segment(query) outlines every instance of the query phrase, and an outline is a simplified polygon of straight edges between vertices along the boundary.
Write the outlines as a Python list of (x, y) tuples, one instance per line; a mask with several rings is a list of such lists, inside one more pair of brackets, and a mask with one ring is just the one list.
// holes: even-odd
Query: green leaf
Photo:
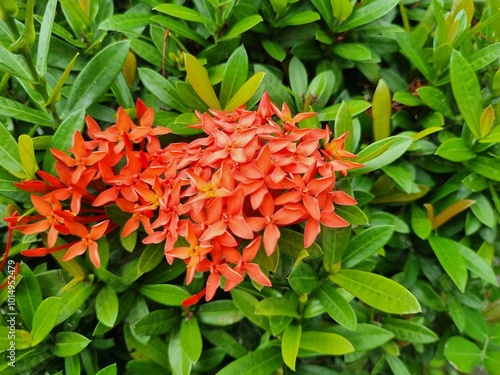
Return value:
[(164, 305), (171, 306), (181, 306), (182, 302), (191, 296), (185, 289), (175, 285), (163, 284), (154, 284), (152, 285), (144, 285), (140, 287), (139, 292), (148, 298), (154, 301)]
[(99, 30), (120, 31), (124, 31), (131, 30), (139, 28), (144, 27), (150, 24), (151, 14), (131, 13), (127, 13), (125, 14), (116, 14), (111, 17), (104, 20), (99, 26)]
[(352, 225), (364, 225), (368, 224), (368, 219), (366, 215), (362, 209), (357, 206), (343, 206), (337, 205), (334, 212), (347, 221)]
[(477, 71), (485, 67), (496, 60), (500, 59), (500, 44), (499, 42), (487, 45), (472, 54), (469, 58), (470, 67), (475, 71)]
[(436, 154), (440, 156), (445, 159), (455, 162), (461, 162), (465, 161), (470, 160), (476, 157), (476, 154), (472, 151), (468, 147), (465, 139), (461, 138), (450, 138), (440, 145), (438, 149), (436, 150)]
[(244, 316), (241, 311), (232, 300), (218, 300), (200, 305), (196, 311), (196, 315), (201, 323), (211, 325), (223, 327), (232, 325), (242, 320)]
[(267, 53), (274, 59), (281, 62), (286, 58), (286, 52), (284, 48), (279, 44), (270, 40), (262, 40), (262, 45)]
[(175, 18), (181, 19), (194, 22), (206, 24), (213, 24), (212, 21), (204, 17), (198, 12), (194, 10), (187, 7), (175, 4), (160, 4), (152, 9), (166, 14)]
[(174, 310), (158, 309), (160, 310), (155, 310), (146, 315), (137, 321), (133, 326), (135, 332), (140, 335), (159, 335), (170, 332), (172, 329), (178, 325), (180, 318), (179, 313)]
[(187, 78), (195, 91), (204, 102), (212, 109), (221, 110), (221, 107), (214, 90), (209, 80), (207, 71), (195, 57), (186, 53), (185, 58), (185, 66), (187, 74)]
[(323, 226), (322, 225), (320, 234), (322, 242), (322, 248), (324, 252), (323, 261), (323, 265), (326, 271), (329, 272), (333, 269), (335, 264), (339, 262), (342, 258), (344, 252), (348, 245), (350, 239), (351, 233), (351, 228), (331, 228)]
[(385, 357), (387, 362), (393, 373), (393, 374), (404, 375), (411, 375), (411, 374), (404, 362), (397, 356), (395, 355), (390, 354), (386, 354)]
[(43, 77), (47, 71), (47, 57), (49, 52), (50, 42), (52, 31), (56, 10), (57, 4), (57, 0), (49, 0), (45, 9), (43, 16), (43, 20), (40, 29), (37, 48), (36, 67), (39, 75)]
[(295, 13), (288, 17), (283, 18), (278, 21), (275, 26), (280, 28), (290, 26), (297, 26), (311, 23), (316, 21), (320, 19), (320, 15), (313, 11), (302, 11), (304, 12)]
[(333, 332), (339, 334), (347, 339), (352, 344), (356, 351), (362, 352), (374, 349), (384, 344), (394, 338), (394, 334), (391, 332), (379, 326), (374, 324), (358, 323), (355, 331), (346, 328), (341, 326), (334, 326), (327, 329), (329, 332)]
[[(132, 333), (130, 325), (124, 325), (125, 340), (128, 347), (133, 347), (143, 356), (150, 359), (161, 366), (165, 369), (170, 369), (168, 358), (166, 354), (169, 352), (169, 346), (161, 339), (157, 336), (151, 336), (146, 344), (138, 340), (137, 340), (136, 336)], [(180, 344), (178, 338), (175, 342), (177, 348), (180, 352)], [(180, 356), (179, 358), (178, 357), (180, 363)]]
[(46, 112), (39, 110), (33, 109), (25, 105), (15, 101), (2, 97), (0, 97), (0, 117), (6, 117), (26, 122), (43, 126), (54, 127), (55, 125), (53, 118)]
[(447, 360), (458, 370), (465, 373), (471, 373), (474, 368), (480, 364), (481, 356), (481, 349), (474, 343), (460, 336), (454, 336), (449, 338), (444, 347), (444, 354)]
[(113, 327), (116, 321), (118, 314), (119, 302), (117, 294), (115, 290), (108, 285), (103, 287), (105, 288), (100, 289), (97, 295), (96, 300), (96, 314), (99, 321), (103, 324), (109, 327)]
[(382, 323), (382, 327), (394, 333), (396, 338), (396, 339), (413, 343), (418, 343), (425, 344), (437, 341), (438, 337), (433, 331), (423, 325), (413, 321), (400, 319), (390, 318), (383, 318)]
[(351, 330), (356, 330), (357, 324), (357, 319), (354, 310), (346, 299), (328, 282), (324, 282), (316, 291), (316, 295), (323, 306), (332, 319), (341, 325)]
[(218, 348), (222, 349), (230, 356), (234, 358), (239, 358), (244, 356), (249, 352), (246, 348), (242, 346), (240, 342), (224, 330), (203, 330), (202, 333), (205, 338), (212, 344)]
[(0, 71), (2, 71), (29, 82), (33, 84), (34, 79), (30, 73), (25, 61), (21, 56), (13, 54), (7, 49), (0, 44)]
[[(282, 228), (280, 229), (281, 235), (278, 244), (281, 252), (290, 256), (296, 259), (300, 253), (304, 248), (304, 236), (300, 233), (290, 229)], [(310, 254), (311, 257), (316, 258), (322, 255), (323, 252), (317, 243), (313, 243), (310, 247), (304, 249)]]
[(68, 97), (65, 109), (66, 116), (73, 112), (82, 109), (86, 109), (90, 106), (98, 102), (103, 95), (107, 92), (113, 82), (121, 71), (129, 50), (130, 41), (123, 41), (109, 45), (96, 54), (79, 74), (73, 85)]
[(54, 87), (48, 99), (47, 98), (46, 106), (50, 106), (60, 101), (61, 97), (61, 92), (65, 84), (67, 79), (73, 68), (73, 67), (77, 60), (79, 53), (76, 53), (70, 61)]
[(407, 34), (406, 32), (396, 33), (395, 37), (400, 47), (402, 52), (408, 59), (418, 70), (429, 82), (433, 82), (435, 78), (435, 73), (424, 57), (424, 55), (420, 49), (418, 48), (417, 44), (410, 34)]
[(244, 104), (248, 102), (258, 89), (264, 77), (265, 73), (261, 72), (257, 72), (244, 83), (241, 87), (229, 100), (224, 109), (225, 111), (230, 112)]
[(75, 332), (70, 332), (64, 331), (56, 334), (55, 341), (54, 354), (59, 357), (67, 357), (75, 355), (79, 353), (92, 341), (80, 334)]
[(146, 88), (157, 98), (168, 106), (181, 112), (190, 112), (190, 109), (184, 103), (182, 99), (179, 95), (175, 86), (170, 80), (166, 79), (153, 70), (145, 68), (138, 68), (140, 79)]
[(438, 89), (431, 86), (424, 86), (417, 89), (416, 91), (418, 95), (425, 105), (437, 112), (438, 112), (450, 119), (454, 119), (456, 117), (450, 107), (449, 102), (445, 95)]
[(468, 277), (465, 263), (454, 241), (447, 238), (439, 237), (434, 235), (429, 238), (429, 243), (443, 268), (458, 287), (460, 291), (464, 292)]
[(269, 346), (267, 347), (261, 347), (232, 362), (220, 370), (216, 375), (265, 375), (272, 374), (282, 365), (283, 361), (280, 348), (275, 346)]
[(309, 293), (320, 285), (320, 281), (316, 272), (307, 264), (302, 262), (295, 266), (292, 272), (288, 278), (289, 283), (293, 290), (299, 294), (302, 293)]
[(474, 251), (468, 247), (458, 242), (454, 242), (454, 244), (458, 250), (464, 261), (466, 268), (482, 279), (498, 287), (498, 281), (492, 268), (484, 258)]
[(164, 251), (164, 246), (163, 242), (158, 244), (151, 244), (146, 246), (139, 259), (138, 270), (139, 273), (144, 273), (149, 272), (156, 268), (161, 262), (165, 258)]
[(347, 31), (372, 22), (382, 17), (392, 10), (399, 2), (398, 0), (376, 0), (368, 4), (355, 9), (352, 13), (340, 26), (336, 31), (341, 32)]
[(372, 110), (373, 124), (373, 138), (377, 141), (389, 137), (391, 130), (391, 123), (392, 103), (391, 94), (385, 82), (381, 79), (378, 83), (377, 87), (373, 96)]
[(487, 178), (494, 181), (500, 181), (500, 160), (484, 156), (478, 156), (471, 160), (463, 162), (465, 166), (474, 172)]
[(36, 177), (36, 172), (39, 168), (38, 169), (38, 164), (35, 156), (33, 140), (30, 136), (26, 134), (21, 134), (18, 140), (19, 150), (19, 154), (23, 168), (27, 173), (27, 179), (31, 180)]
[(11, 349), (12, 351), (12, 341), (15, 341), (14, 347), (16, 350), (20, 350), (30, 348), (32, 339), (31, 334), (27, 331), (16, 329), (12, 333), (10, 324), (11, 322), (8, 317), (7, 319), (9, 326), (0, 326), (0, 350), (6, 351), (6, 357)]
[(18, 144), (2, 122), (0, 122), (0, 139), (2, 140), (0, 143), (0, 158), (2, 161), (2, 167), (14, 176), (18, 178), (23, 179), (27, 178), (27, 171), (23, 168), (21, 160), (19, 155), (18, 148)]
[(199, 34), (186, 25), (184, 22), (176, 20), (172, 18), (163, 16), (152, 16), (151, 19), (154, 22), (156, 22), (171, 30), (173, 33), (178, 34), (194, 41), (204, 47), (208, 47), (209, 43)]
[(262, 300), (256, 305), (255, 314), (259, 315), (272, 316), (288, 316), (298, 318), (297, 305), (298, 300), (289, 299), (280, 297), (269, 297)]
[(405, 314), (416, 313), (421, 311), (420, 305), (417, 299), (405, 288), (396, 282), (380, 275), (358, 270), (347, 270), (343, 269), (329, 276), (330, 279), (367, 304), (380, 310), (385, 312), (397, 314)]
[(229, 40), (238, 37), (245, 32), (249, 30), (264, 20), (262, 18), (260, 15), (251, 15), (247, 16), (230, 27), (228, 31), (220, 39), (219, 37), (219, 42)]
[(269, 322), (268, 317), (261, 315), (256, 315), (256, 308), (259, 302), (256, 298), (249, 293), (239, 288), (231, 290), (231, 296), (233, 300), (236, 305), (245, 316), (248, 319), (253, 323), (265, 329), (270, 331)]
[(411, 210), (411, 226), (415, 234), (420, 238), (424, 240), (428, 238), (431, 233), (432, 229), (432, 224), (427, 215), (426, 211), (422, 208), (412, 203)]
[(117, 366), (116, 364), (112, 364), (110, 365), (109, 365), (97, 372), (95, 375), (117, 375)]
[(74, 32), (75, 36), (85, 35), (85, 31), (91, 24), (89, 18), (82, 8), (77, 0), (59, 0), (64, 14), (69, 24)]
[(413, 180), (413, 177), (411, 173), (408, 169), (403, 166), (393, 165), (389, 165), (382, 168), (382, 171), (395, 182), (396, 182), (398, 186), (402, 189), (408, 194), (412, 194), (421, 192), (418, 186)]
[(383, 247), (388, 242), (392, 236), (394, 231), (394, 226), (390, 225), (382, 225), (380, 226), (376, 226), (369, 228), (358, 234), (351, 239), (342, 259), (342, 268), (351, 268), (370, 257)]
[(56, 325), (60, 324), (67, 319), (77, 311), (93, 293), (97, 287), (95, 285), (85, 282), (81, 282), (76, 285), (65, 291), (61, 296), (61, 306), (57, 320)]
[(330, 0), (331, 7), (333, 11), (333, 16), (340, 21), (344, 21), (351, 15), (353, 11), (353, 7), (350, 1), (348, 0)]
[(486, 198), (484, 194), (476, 194), (471, 197), (475, 202), (471, 207), (471, 210), (479, 221), (488, 227), (493, 228), (496, 226), (496, 222), (494, 209), (490, 201)]
[(337, 138), (341, 136), (346, 133), (350, 135), (344, 140), (344, 149), (348, 151), (353, 151), (353, 127), (352, 116), (347, 103), (343, 101), (339, 109), (335, 119), (334, 128), (334, 137)]
[(467, 61), (458, 51), (453, 51), (450, 62), (450, 77), (453, 94), (457, 103), (459, 109), (469, 129), (476, 139), (480, 139), (480, 117), (483, 110), (482, 105), (482, 98), (478, 81), (473, 69), (472, 69)]
[(364, 167), (355, 169), (349, 172), (350, 176), (362, 174), (379, 169), (390, 164), (402, 156), (411, 145), (413, 142), (413, 138), (404, 136), (397, 135), (372, 143), (360, 152), (358, 154), (358, 158), (356, 162), (364, 164)]
[[(371, 107), (370, 102), (364, 100), (354, 99), (345, 102), (352, 116), (359, 114)], [(317, 116), (319, 121), (334, 121), (340, 109), (341, 105), (342, 104), (338, 103), (320, 110)]]
[(196, 316), (192, 316), (183, 319), (181, 323), (180, 332), (180, 344), (183, 352), (189, 359), (193, 363), (197, 362), (202, 352), (202, 338), (200, 330)]
[(56, 324), (59, 312), (59, 308), (61, 299), (56, 297), (49, 297), (41, 302), (36, 311), (34, 315), (33, 322), (33, 327), (31, 332), (32, 338), (31, 346), (35, 346), (42, 342), (52, 330)]
[(500, 352), (496, 351), (487, 351), (484, 356), (482, 360), (483, 365), (486, 370), (488, 374), (494, 375), (498, 375), (499, 374), (500, 364)]
[(343, 44), (338, 44), (333, 47), (333, 52), (337, 55), (345, 59), (355, 61), (364, 61), (372, 59), (372, 54), (370, 50), (365, 46), (361, 44), (357, 43), (341, 43)]
[(282, 335), (282, 339), (281, 348), (282, 356), (285, 363), (289, 368), (295, 371), (296, 361), (299, 349), (302, 331), (302, 325), (289, 324), (285, 329)]
[(355, 350), (351, 343), (344, 337), (335, 333), (315, 331), (303, 331), (300, 340), (300, 349), (303, 349), (327, 355), (342, 355), (356, 351)]
[(32, 324), (35, 313), (42, 301), (43, 300), (41, 287), (35, 275), (26, 264), (22, 263), (21, 266), (21, 270), (20, 274), (23, 276), (16, 288), (16, 304), (19, 311), (22, 314), (23, 320), (28, 330), (32, 330)]
[(225, 68), (219, 96), (220, 103), (222, 107), (226, 107), (227, 103), (241, 87), (245, 82), (248, 75), (248, 57), (244, 46), (242, 45), (233, 52), (229, 58)]

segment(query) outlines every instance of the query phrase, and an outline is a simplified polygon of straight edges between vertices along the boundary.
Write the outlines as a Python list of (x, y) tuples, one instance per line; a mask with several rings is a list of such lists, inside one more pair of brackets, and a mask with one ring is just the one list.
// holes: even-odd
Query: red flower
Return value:
[(109, 223), (109, 219), (91, 227), (90, 232), (88, 230), (85, 226), (77, 222), (73, 222), (69, 221), (65, 223), (66, 226), (72, 234), (81, 238), (81, 240), (71, 246), (61, 260), (68, 261), (79, 255), (82, 255), (88, 248), (90, 259), (91, 261), (96, 268), (100, 268), (100, 258), (98, 250), (98, 245), (96, 241), (102, 237), (105, 233)]

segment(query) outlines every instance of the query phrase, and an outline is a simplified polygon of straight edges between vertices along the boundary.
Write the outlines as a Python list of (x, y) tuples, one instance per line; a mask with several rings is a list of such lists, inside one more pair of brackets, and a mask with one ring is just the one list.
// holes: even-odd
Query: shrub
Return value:
[(4, 241), (0, 369), (7, 374), (166, 374), (241, 374), (245, 373), (354, 374), (468, 373), (482, 371), (499, 374), (498, 240), (500, 163), (498, 114), (500, 35), (498, 0), (400, 1), (197, 0), (171, 4), (155, 0), (112, 2), (101, 0), (0, 1), (0, 211), (4, 218)]

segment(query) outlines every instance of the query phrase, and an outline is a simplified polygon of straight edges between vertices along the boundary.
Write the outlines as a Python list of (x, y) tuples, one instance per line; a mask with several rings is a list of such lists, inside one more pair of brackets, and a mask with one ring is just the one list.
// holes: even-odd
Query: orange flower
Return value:
[(96, 268), (100, 268), (100, 259), (96, 240), (100, 239), (105, 233), (109, 223), (109, 219), (91, 227), (90, 232), (88, 230), (85, 226), (77, 222), (68, 221), (64, 223), (72, 234), (81, 238), (81, 240), (71, 246), (61, 260), (65, 261), (70, 260), (79, 255), (82, 255), (88, 248), (90, 259), (91, 261)]

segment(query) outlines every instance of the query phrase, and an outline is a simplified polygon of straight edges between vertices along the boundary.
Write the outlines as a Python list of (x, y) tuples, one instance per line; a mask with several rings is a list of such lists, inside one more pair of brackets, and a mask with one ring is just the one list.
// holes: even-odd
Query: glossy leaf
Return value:
[(481, 350), (476, 344), (460, 336), (454, 336), (449, 338), (444, 347), (444, 354), (447, 360), (458, 370), (465, 373), (471, 373), (474, 368), (480, 363), (481, 357)]
[(299, 316), (297, 309), (297, 303), (291, 299), (287, 299), (280, 297), (268, 297), (259, 302), (256, 306), (255, 314), (259, 315), (272, 316), (288, 316), (298, 318)]
[[(350, 100), (345, 102), (352, 116), (354, 116), (365, 111), (366, 110), (371, 107), (370, 102), (363, 100), (356, 99)], [(340, 109), (341, 104), (337, 104), (324, 108), (320, 110), (317, 116), (320, 121), (334, 121)]]
[(431, 86), (424, 86), (417, 89), (416, 91), (418, 95), (424, 103), (426, 105), (430, 108), (442, 114), (448, 118), (452, 119), (455, 117), (450, 107), (448, 100), (441, 90), (438, 89)]
[(488, 282), (496, 286), (498, 285), (498, 281), (492, 268), (485, 259), (473, 250), (466, 246), (458, 242), (454, 242), (454, 244), (458, 250), (463, 259), (465, 263), (466, 268), (479, 277)]
[(328, 331), (336, 333), (346, 338), (352, 344), (356, 351), (361, 352), (367, 351), (381, 346), (390, 340), (394, 338), (394, 334), (378, 325), (363, 323), (358, 323), (355, 331), (346, 328), (341, 326), (335, 326), (328, 328)]
[(187, 112), (191, 110), (184, 104), (182, 99), (179, 95), (175, 86), (170, 80), (166, 79), (153, 70), (145, 68), (139, 68), (139, 75), (140, 79), (148, 90), (156, 97), (168, 106), (181, 112)]
[(211, 343), (215, 346), (222, 349), (230, 356), (234, 358), (239, 358), (245, 356), (249, 351), (244, 347), (232, 336), (224, 330), (203, 330), (202, 332), (204, 337)]
[(302, 262), (295, 266), (292, 272), (288, 278), (289, 283), (293, 290), (299, 294), (302, 293), (307, 293), (312, 291), (320, 285), (320, 281), (316, 272), (306, 263)]
[(59, 313), (56, 324), (59, 324), (67, 319), (77, 311), (95, 291), (96, 286), (85, 282), (81, 282), (66, 291), (61, 295), (61, 303)]
[(27, 329), (31, 331), (34, 315), (43, 299), (42, 294), (42, 290), (36, 276), (30, 268), (26, 264), (22, 264), (20, 273), (23, 276), (16, 288), (16, 302), (17, 308), (22, 315), (25, 324)]
[(358, 270), (349, 270), (343, 269), (329, 276), (330, 279), (367, 304), (380, 310), (385, 312), (397, 314), (405, 314), (416, 313), (421, 310), (420, 305), (416, 297), (405, 288), (396, 282), (380, 275)]
[(356, 61), (364, 61), (372, 59), (372, 54), (370, 50), (362, 44), (356, 43), (341, 43), (343, 44), (338, 44), (333, 47), (333, 52), (337, 55), (345, 59)]
[(330, 1), (333, 12), (333, 16), (340, 21), (344, 21), (350, 16), (353, 11), (353, 7), (349, 0), (332, 0)]
[(119, 302), (117, 294), (115, 290), (109, 286), (105, 286), (104, 288), (100, 289), (97, 294), (96, 301), (96, 314), (99, 321), (103, 324), (109, 327), (113, 327), (116, 321), (118, 314)]
[(480, 117), (483, 110), (480, 89), (478, 81), (474, 71), (464, 57), (458, 51), (453, 51), (450, 62), (450, 75), (452, 90), (459, 109), (469, 129), (476, 139), (480, 139)]
[(248, 79), (241, 87), (229, 100), (224, 108), (228, 112), (230, 112), (244, 104), (249, 101), (258, 89), (264, 77), (265, 73), (261, 72), (258, 72)]
[(189, 360), (194, 363), (197, 362), (201, 354), (203, 345), (202, 344), (202, 339), (200, 330), (197, 318), (194, 316), (185, 318), (181, 321), (180, 332), (180, 345), (182, 349), (184, 355), (186, 355)]
[(372, 22), (382, 17), (394, 8), (399, 2), (395, 0), (377, 0), (368, 4), (355, 9), (349, 17), (342, 23), (338, 29), (339, 32), (347, 31)]
[(323, 265), (326, 271), (329, 272), (334, 268), (335, 264), (339, 262), (342, 258), (344, 252), (348, 245), (350, 239), (351, 233), (351, 228), (335, 228), (323, 227), (320, 234), (322, 239), (322, 247), (324, 252), (323, 261)]
[[(10, 350), (12, 345), (12, 341), (14, 341), (16, 350), (28, 349), (31, 345), (32, 338), (30, 333), (24, 330), (16, 329), (12, 332), (10, 326), (0, 326), (0, 350), (5, 351), (10, 354), (8, 351)], [(10, 323), (10, 321), (7, 322)]]
[(480, 133), (481, 137), (485, 137), (489, 134), (494, 122), (495, 118), (495, 113), (493, 108), (490, 104), (487, 108), (485, 108), (481, 116), (480, 121)]
[(192, 86), (195, 91), (204, 102), (212, 109), (221, 110), (221, 107), (214, 90), (209, 80), (207, 71), (195, 57), (186, 53), (185, 58), (185, 65), (188, 79)]
[(27, 134), (23, 134), (18, 138), (19, 154), (23, 168), (27, 174), (27, 179), (34, 179), (36, 171), (39, 169), (35, 154), (33, 141), (31, 137)]
[(414, 204), (411, 207), (411, 226), (415, 234), (420, 238), (424, 240), (428, 238), (432, 230), (432, 224), (427, 215), (424, 209)]
[(0, 157), (2, 161), (2, 167), (15, 177), (22, 179), (27, 178), (27, 171), (23, 168), (20, 156), (19, 157), (18, 145), (15, 140), (2, 122), (0, 122), (0, 138), (3, 140), (0, 144)]
[(318, 13), (311, 11), (304, 11), (302, 12), (295, 13), (290, 16), (285, 17), (276, 23), (276, 27), (297, 26), (311, 23), (315, 21), (321, 19)]
[(464, 292), (468, 277), (465, 263), (453, 240), (436, 236), (429, 237), (429, 242), (440, 263), (446, 272), (458, 287), (460, 291)]
[(266, 347), (258, 348), (254, 351), (232, 362), (220, 370), (216, 375), (264, 375), (273, 373), (282, 365), (283, 361), (280, 348), (276, 346)]
[[(293, 258), (297, 258), (299, 254), (304, 248), (304, 239), (303, 234), (293, 230), (285, 228), (280, 229), (281, 235), (279, 240), (278, 245), (280, 249), (283, 253), (293, 257)], [(304, 249), (309, 253), (311, 257), (315, 258), (321, 256), (323, 252), (315, 241), (311, 246)]]
[(269, 325), (269, 320), (267, 316), (261, 315), (256, 314), (256, 309), (259, 302), (256, 298), (247, 292), (241, 289), (233, 289), (231, 292), (232, 299), (236, 305), (247, 319), (248, 319), (253, 323), (267, 330), (270, 330)]
[(285, 329), (282, 335), (282, 339), (281, 348), (282, 356), (285, 363), (289, 368), (295, 371), (296, 363), (296, 359), (298, 354), (302, 331), (302, 325), (289, 324)]
[(79, 353), (88, 346), (91, 340), (80, 334), (76, 332), (63, 331), (56, 334), (55, 343), (54, 354), (59, 357), (67, 357), (75, 355)]
[(194, 41), (205, 47), (209, 47), (209, 43), (199, 34), (188, 26), (183, 22), (177, 20), (170, 17), (160, 16), (152, 16), (151, 19), (154, 22), (156, 22), (171, 30), (173, 33), (178, 34)]
[(141, 273), (146, 273), (151, 271), (157, 267), (165, 257), (164, 252), (164, 244), (152, 244), (146, 246), (139, 259), (138, 272)]
[(230, 56), (226, 65), (219, 95), (220, 105), (226, 108), (226, 104), (242, 86), (245, 82), (248, 75), (248, 57), (244, 46), (240, 46)]
[(46, 112), (40, 110), (34, 109), (10, 99), (0, 97), (0, 116), (5, 117), (11, 118), (19, 120), (38, 125), (50, 127), (55, 127), (55, 123), (52, 117)]
[(402, 52), (408, 59), (428, 81), (433, 82), (435, 77), (435, 73), (424, 57), (421, 49), (420, 50), (410, 34), (404, 33), (396, 33), (396, 40), (400, 47)]
[(216, 300), (200, 305), (196, 312), (199, 321), (204, 324), (223, 327), (232, 325), (242, 320), (245, 317), (232, 300)]
[(350, 342), (342, 336), (334, 333), (315, 331), (302, 331), (299, 348), (328, 355), (341, 355), (354, 352), (354, 348)]
[(35, 81), (30, 72), (28, 67), (23, 59), (19, 56), (14, 54), (0, 44), (0, 71), (2, 71), (29, 82), (33, 82)]
[(40, 29), (37, 48), (36, 66), (39, 76), (45, 76), (47, 69), (47, 58), (49, 51), (51, 35), (53, 25), (56, 11), (57, 0), (48, 0), (45, 10), (42, 23)]
[(170, 332), (172, 329), (178, 325), (180, 318), (179, 313), (173, 310), (158, 309), (151, 312), (140, 319), (133, 325), (134, 331), (139, 334), (146, 335), (159, 335)]
[(409, 320), (400, 319), (392, 318), (384, 318), (382, 322), (383, 328), (387, 329), (395, 334), (396, 339), (413, 343), (417, 343), (426, 344), (437, 341), (438, 337), (434, 332), (425, 326), (416, 322)]
[(348, 133), (349, 135), (344, 142), (344, 146), (345, 150), (349, 151), (353, 151), (353, 127), (352, 116), (350, 112), (349, 107), (344, 100), (341, 105), (335, 119), (334, 130), (334, 134), (336, 138), (341, 136), (345, 133)]
[(485, 156), (478, 156), (471, 160), (464, 162), (465, 166), (474, 172), (494, 181), (500, 181), (500, 160), (493, 158)]
[(262, 40), (262, 45), (268, 54), (273, 58), (278, 61), (282, 62), (286, 57), (286, 52), (284, 48), (279, 44), (270, 40), (264, 40), (263, 42)]
[(393, 374), (404, 375), (411, 375), (411, 372), (410, 372), (405, 364), (398, 356), (390, 354), (386, 354), (385, 358), (387, 362), (393, 373)]
[(357, 324), (357, 319), (354, 310), (346, 299), (328, 282), (324, 282), (316, 291), (315, 293), (321, 303), (331, 318), (341, 325), (351, 330), (356, 330)]
[(138, 291), (145, 296), (153, 301), (169, 306), (180, 306), (184, 300), (191, 296), (185, 289), (175, 285), (165, 284), (153, 284), (151, 285), (143, 285)]
[(104, 95), (120, 72), (127, 56), (130, 45), (128, 41), (123, 41), (112, 44), (108, 46), (95, 55), (92, 59), (80, 73), (73, 85), (68, 97), (66, 105), (66, 114), (69, 115), (75, 111), (82, 109), (86, 109), (93, 104), (97, 103), (102, 96)]
[(450, 138), (440, 145), (435, 153), (445, 159), (456, 162), (460, 162), (469, 160), (475, 158), (476, 154), (470, 150), (463, 138)]
[(33, 323), (31, 332), (32, 338), (31, 346), (36, 346), (46, 338), (54, 327), (58, 318), (60, 302), (61, 302), (60, 298), (54, 297), (49, 297), (41, 302), (36, 311), (33, 318)]
[(389, 225), (373, 226), (365, 230), (351, 239), (342, 259), (342, 268), (352, 268), (362, 261), (370, 257), (383, 247), (389, 240), (391, 238), (394, 231), (394, 227)]
[(229, 29), (218, 41), (223, 41), (232, 39), (238, 37), (243, 33), (249, 30), (264, 20), (262, 18), (260, 15), (250, 15), (237, 22), (236, 24), (232, 25)]
[(432, 223), (433, 225), (433, 230), (438, 228), (460, 213), (468, 208), (475, 203), (473, 200), (462, 199), (454, 202), (439, 213), (439, 214), (435, 215)]
[(122, 31), (131, 30), (143, 27), (149, 25), (151, 16), (150, 14), (132, 13), (128, 13), (126, 14), (118, 14), (106, 19), (99, 25), (99, 29), (104, 30)]

